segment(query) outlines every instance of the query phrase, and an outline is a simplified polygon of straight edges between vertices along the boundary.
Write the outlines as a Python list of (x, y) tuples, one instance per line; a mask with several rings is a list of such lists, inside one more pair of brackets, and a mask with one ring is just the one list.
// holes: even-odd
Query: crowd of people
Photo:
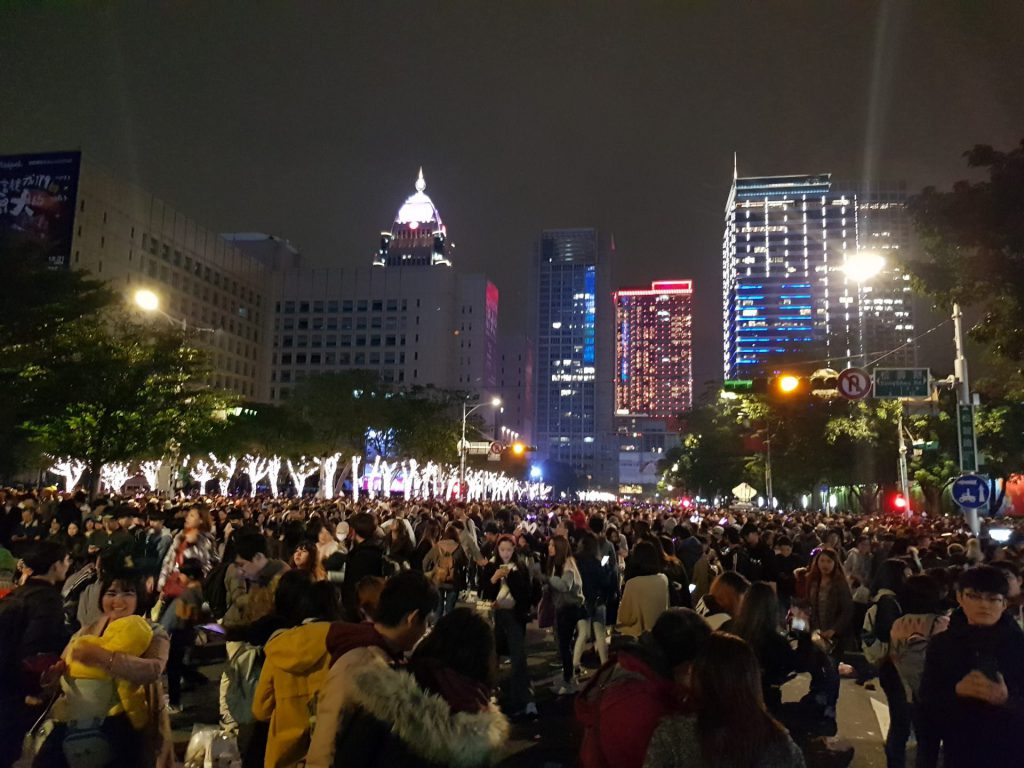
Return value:
[[(484, 766), (500, 760), (514, 723), (545, 716), (529, 668), (527, 630), (532, 624), (551, 633), (559, 664), (551, 692), (571, 702), (582, 734), (575, 758), (583, 768), (681, 766), (768, 767), (811, 764), (823, 737), (834, 735), (841, 677), (883, 691), (891, 718), (884, 751), (889, 766), (906, 766), (912, 731), (918, 768), (1024, 765), (1016, 737), (1024, 725), (1024, 638), (1021, 591), (1024, 531), (999, 523), (1006, 535), (973, 537), (957, 518), (917, 519), (609, 504), (318, 499), (101, 497), (11, 488), (0, 492), (0, 765), (83, 766), (175, 764), (169, 718), (182, 712), (182, 690), (203, 685), (219, 703), (220, 727), (236, 741), (244, 766)], [(189, 660), (199, 644), (223, 643), (226, 662), (220, 681), (207, 679)], [(800, 699), (782, 690), (797, 675), (808, 681)]]

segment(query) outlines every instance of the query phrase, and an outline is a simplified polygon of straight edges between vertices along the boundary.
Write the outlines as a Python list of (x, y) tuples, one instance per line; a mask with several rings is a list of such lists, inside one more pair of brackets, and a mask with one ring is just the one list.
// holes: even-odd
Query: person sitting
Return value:
[(457, 608), (442, 617), (413, 653), (406, 671), (381, 666), (355, 672), (351, 685), (351, 706), (345, 713), (336, 738), (334, 765), (340, 768), (404, 768), (408, 766), (457, 766), (461, 768), (490, 765), (509, 736), (509, 721), (490, 700), (496, 673), (494, 634), (488, 622), (469, 608)]
[(638, 641), (630, 640), (618, 647), (612, 657), (582, 690), (575, 702), (575, 717), (584, 729), (579, 759), (580, 768), (641, 768), (651, 735), (663, 716), (680, 711), (682, 698), (679, 692), (685, 689), (690, 667), (710, 632), (703, 620), (690, 609), (676, 608), (663, 611), (648, 635)]
[(674, 715), (665, 718), (653, 733), (643, 764), (644, 768), (747, 766), (754, 768), (801, 768), (805, 765), (803, 755), (781, 724), (768, 713), (761, 695), (761, 676), (756, 657), (750, 646), (740, 638), (724, 632), (713, 632), (693, 664), (692, 693), (696, 715)]
[(718, 576), (712, 583), (710, 591), (698, 603), (695, 610), (707, 623), (712, 630), (731, 629), (733, 619), (738, 613), (744, 596), (750, 585), (749, 581), (742, 575), (734, 571), (726, 571)]

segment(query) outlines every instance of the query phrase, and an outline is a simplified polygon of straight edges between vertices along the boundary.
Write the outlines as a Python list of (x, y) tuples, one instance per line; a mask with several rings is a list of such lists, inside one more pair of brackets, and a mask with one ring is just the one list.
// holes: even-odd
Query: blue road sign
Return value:
[(953, 484), (952, 489), (953, 500), (961, 507), (967, 509), (979, 509), (987, 505), (990, 495), (988, 482), (985, 478), (972, 474), (961, 475)]

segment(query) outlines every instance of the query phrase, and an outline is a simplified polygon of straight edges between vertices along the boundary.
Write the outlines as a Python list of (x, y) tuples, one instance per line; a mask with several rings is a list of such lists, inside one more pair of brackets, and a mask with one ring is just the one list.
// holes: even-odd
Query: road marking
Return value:
[(870, 697), (870, 702), (880, 729), (883, 743), (885, 741), (888, 733), (890, 722), (890, 718), (888, 705), (884, 702), (874, 697)]

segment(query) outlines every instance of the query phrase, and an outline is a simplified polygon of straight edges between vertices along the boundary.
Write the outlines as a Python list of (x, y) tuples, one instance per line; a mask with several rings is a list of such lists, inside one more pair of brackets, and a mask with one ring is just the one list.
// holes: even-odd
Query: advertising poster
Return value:
[(36, 247), (52, 268), (69, 268), (81, 157), (80, 152), (57, 152), (25, 155), (0, 156), (0, 248)]

